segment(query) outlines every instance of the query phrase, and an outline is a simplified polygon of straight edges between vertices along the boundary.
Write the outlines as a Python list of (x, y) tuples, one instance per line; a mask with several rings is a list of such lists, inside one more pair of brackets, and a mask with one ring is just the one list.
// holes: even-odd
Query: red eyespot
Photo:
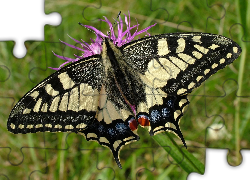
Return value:
[(150, 121), (149, 121), (147, 116), (141, 115), (138, 117), (138, 123), (142, 126), (150, 126)]
[(132, 117), (130, 121), (129, 119), (129, 126), (132, 131), (137, 130), (138, 126), (138, 125), (137, 121), (133, 118)]

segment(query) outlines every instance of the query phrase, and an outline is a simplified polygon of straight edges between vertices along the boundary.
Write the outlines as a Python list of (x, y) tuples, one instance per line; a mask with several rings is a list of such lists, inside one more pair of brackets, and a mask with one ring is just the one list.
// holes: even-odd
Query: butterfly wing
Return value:
[(106, 89), (107, 79), (104, 74), (104, 67), (101, 60), (101, 56), (95, 55), (78, 61), (63, 68), (50, 76), (40, 83), (25, 95), (15, 106), (11, 112), (7, 124), (8, 130), (13, 133), (32, 133), (49, 131), (50, 132), (64, 132), (69, 131), (81, 134), (85, 136), (87, 140), (95, 140), (100, 144), (110, 148), (119, 167), (121, 167), (119, 160), (119, 152), (122, 146), (136, 140), (139, 138), (130, 128), (130, 123), (136, 120), (125, 106), (119, 109), (109, 96), (110, 92)]
[(187, 96), (193, 89), (200, 86), (202, 82), (209, 78), (210, 76), (234, 61), (241, 54), (241, 49), (238, 44), (223, 36), (203, 33), (171, 33), (147, 37), (127, 44), (120, 48), (126, 58), (128, 57), (126, 61), (128, 66), (132, 69), (134, 69), (143, 84), (145, 84), (144, 92), (146, 95), (145, 101), (138, 101), (137, 108), (137, 118), (139, 123), (144, 127), (149, 127), (149, 131), (151, 135), (164, 131), (172, 131), (180, 137), (184, 145), (186, 145), (179, 126), (180, 119), (183, 115), (184, 109), (189, 103)]
[(86, 58), (63, 68), (50, 76), (43, 81), (26, 94), (15, 106), (11, 112), (7, 124), (8, 130), (14, 133), (31, 133), (48, 131), (53, 132), (64, 131), (70, 131), (83, 134), (87, 140), (93, 140), (97, 141), (101, 144), (110, 148), (119, 167), (121, 167), (119, 160), (119, 152), (122, 146), (131, 142), (139, 139), (136, 133), (137, 127), (137, 122), (144, 127), (148, 127), (151, 135), (164, 131), (170, 131), (176, 134), (182, 140), (184, 145), (186, 145), (179, 126), (180, 119), (183, 115), (184, 109), (189, 103), (187, 96), (194, 88), (198, 86), (210, 76), (230, 63), (239, 56), (241, 49), (236, 43), (222, 36), (198, 33), (188, 33), (182, 34), (174, 33), (148, 37), (127, 44), (120, 48), (114, 46), (110, 40), (105, 39), (102, 55), (97, 55)]
[(98, 105), (99, 91), (101, 88), (103, 72), (101, 63), (100, 62), (100, 57), (96, 56), (70, 65), (54, 73), (40, 83), (25, 95), (21, 99), (12, 110), (9, 117), (7, 125), (8, 130), (14, 133), (29, 133), (49, 131), (54, 132), (62, 131), (63, 132), (68, 131), (77, 132), (81, 129), (83, 129), (91, 122), (90, 119), (94, 118), (96, 113), (95, 112)]
[(205, 33), (170, 33), (168, 34), (163, 34), (140, 39), (127, 44), (121, 47), (124, 57), (128, 57), (126, 62), (128, 66), (135, 70), (143, 81), (143, 82), (152, 87), (156, 88), (160, 88), (170, 95), (181, 95), (190, 93), (195, 88), (219, 70), (224, 68), (227, 65), (233, 62), (241, 54), (241, 49), (239, 45), (230, 39), (223, 36)]

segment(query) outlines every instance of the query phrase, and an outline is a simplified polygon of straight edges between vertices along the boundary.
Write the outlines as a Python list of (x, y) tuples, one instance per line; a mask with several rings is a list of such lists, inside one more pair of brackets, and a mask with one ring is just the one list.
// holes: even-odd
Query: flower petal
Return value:
[[(82, 46), (82, 48), (69, 44), (60, 40), (62, 43), (72, 48), (82, 51), (82, 56), (79, 56), (74, 54), (75, 58), (75, 59), (70, 58), (58, 55), (53, 52), (55, 56), (66, 61), (62, 64), (61, 64), (59, 68), (54, 68), (48, 67), (55, 70), (59, 70), (60, 69), (68, 63), (77, 61), (82, 58), (91, 56), (97, 54), (101, 54), (102, 50), (102, 46), (103, 38), (108, 38), (113, 41), (114, 44), (119, 47), (135, 39), (135, 36), (139, 35), (144, 32), (147, 33), (145, 36), (150, 36), (150, 34), (146, 31), (157, 24), (155, 24), (150, 26), (138, 32), (138, 29), (139, 25), (137, 21), (137, 24), (131, 27), (130, 24), (130, 14), (128, 10), (128, 16), (124, 14), (125, 18), (124, 17), (124, 21), (126, 25), (126, 29), (124, 32), (123, 29), (124, 28), (122, 19), (120, 15), (119, 17), (116, 23), (117, 23), (117, 38), (114, 31), (114, 29), (113, 25), (104, 15), (104, 19), (100, 19), (100, 21), (106, 22), (109, 26), (109, 30), (106, 35), (99, 30), (92, 26), (86, 25), (79, 23), (81, 25), (88, 29), (93, 31), (96, 35), (96, 39), (94, 40), (90, 38), (91, 43), (89, 44), (81, 39), (81, 41), (79, 41), (75, 39), (68, 35), (71, 39), (78, 43)], [(136, 27), (135, 33), (131, 34), (131, 30), (135, 28)], [(134, 112), (136, 112), (135, 107), (131, 107)]]

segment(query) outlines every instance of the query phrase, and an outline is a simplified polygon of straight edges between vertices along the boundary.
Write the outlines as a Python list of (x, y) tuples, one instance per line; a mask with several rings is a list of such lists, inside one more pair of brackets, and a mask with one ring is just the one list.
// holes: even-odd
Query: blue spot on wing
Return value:
[(127, 126), (123, 123), (117, 123), (115, 126), (116, 130), (120, 133), (123, 134), (127, 132), (128, 130), (128, 126)]
[(162, 108), (162, 117), (166, 118), (169, 117), (170, 117), (170, 113), (171, 113), (169, 108)]
[(152, 122), (156, 123), (156, 122), (160, 121), (161, 117), (161, 115), (159, 111), (160, 110), (152, 110), (150, 116), (150, 122)]

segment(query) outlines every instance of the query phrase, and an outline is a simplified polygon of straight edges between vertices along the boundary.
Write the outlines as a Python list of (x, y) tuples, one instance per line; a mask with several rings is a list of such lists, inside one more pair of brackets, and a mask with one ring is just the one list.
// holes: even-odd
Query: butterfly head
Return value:
[[(133, 25), (135, 26), (130, 26), (130, 15), (128, 11), (128, 16), (124, 14), (125, 17), (124, 22), (119, 14), (119, 18), (116, 22), (117, 25), (113, 26), (115, 25), (109, 21), (105, 16), (104, 19), (100, 19), (100, 21), (106, 22), (108, 24), (109, 28), (107, 35), (105, 34), (101, 31), (92, 26), (86, 25), (81, 24), (83, 23), (78, 23), (82, 26), (93, 32), (96, 36), (96, 40), (90, 39), (90, 43), (86, 43), (88, 42), (82, 40), (82, 42), (75, 39), (69, 36), (74, 41), (82, 46), (82, 48), (76, 47), (78, 46), (71, 45), (65, 42), (61, 41), (64, 44), (70, 47), (78, 50), (83, 51), (81, 56), (75, 55), (74, 54), (75, 58), (76, 59), (58, 55), (54, 53), (54, 55), (61, 59), (66, 60), (66, 62), (62, 64), (61, 64), (59, 68), (54, 68), (48, 67), (55, 70), (58, 70), (65, 66), (68, 62), (69, 63), (75, 62), (83, 58), (98, 54), (101, 54), (102, 50), (102, 43), (107, 39), (111, 42), (116, 46), (120, 47), (125, 44), (130, 42), (136, 39), (136, 35), (137, 36), (143, 33), (146, 33), (145, 37), (146, 36), (150, 36), (150, 34), (146, 31), (148, 30), (152, 27), (156, 25), (156, 23), (138, 32), (138, 28), (139, 24)], [(125, 23), (126, 29), (123, 30), (123, 26)], [(135, 32), (133, 33), (130, 32), (136, 28)], [(115, 27), (117, 27), (117, 30), (115, 30)]]

